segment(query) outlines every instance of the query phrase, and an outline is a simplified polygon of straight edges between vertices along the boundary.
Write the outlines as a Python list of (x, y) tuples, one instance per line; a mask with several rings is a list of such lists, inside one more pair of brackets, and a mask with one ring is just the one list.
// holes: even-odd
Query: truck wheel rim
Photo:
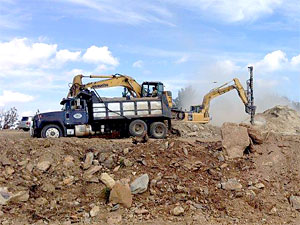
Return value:
[(162, 126), (159, 125), (155, 127), (155, 133), (159, 135), (162, 135), (164, 132), (164, 130)]
[(144, 128), (142, 124), (136, 124), (134, 127), (135, 132), (138, 134), (142, 134), (144, 132)]
[(49, 138), (58, 138), (59, 137), (59, 133), (58, 129), (54, 128), (49, 128), (46, 132), (46, 137)]

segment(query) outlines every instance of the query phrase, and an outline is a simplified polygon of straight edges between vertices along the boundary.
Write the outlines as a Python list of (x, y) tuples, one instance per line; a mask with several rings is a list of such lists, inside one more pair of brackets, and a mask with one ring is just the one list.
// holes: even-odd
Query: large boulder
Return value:
[(228, 181), (224, 182), (221, 183), (221, 188), (225, 190), (238, 191), (240, 191), (242, 189), (242, 185), (239, 182), (239, 181), (234, 178), (230, 179)]
[(141, 193), (146, 192), (146, 191), (148, 187), (149, 182), (149, 178), (148, 174), (144, 174), (134, 180), (131, 184), (130, 186), (132, 194), (137, 194)]
[(259, 130), (252, 127), (250, 127), (249, 129), (248, 127), (248, 132), (249, 136), (252, 140), (254, 143), (255, 144), (262, 144), (264, 141), (264, 135)]
[(100, 180), (110, 189), (112, 189), (115, 184), (115, 180), (106, 173), (102, 173), (100, 177)]
[(114, 204), (122, 204), (124, 207), (129, 208), (131, 207), (132, 203), (132, 196), (130, 188), (128, 184), (123, 182), (117, 181), (111, 190), (109, 200)]
[(221, 128), (222, 140), (222, 145), (225, 152), (230, 159), (241, 157), (242, 157), (245, 150), (250, 144), (250, 141), (247, 128), (233, 123), (224, 123)]
[(171, 210), (171, 214), (175, 216), (179, 216), (184, 214), (184, 208), (180, 206), (179, 206), (175, 207), (175, 208)]

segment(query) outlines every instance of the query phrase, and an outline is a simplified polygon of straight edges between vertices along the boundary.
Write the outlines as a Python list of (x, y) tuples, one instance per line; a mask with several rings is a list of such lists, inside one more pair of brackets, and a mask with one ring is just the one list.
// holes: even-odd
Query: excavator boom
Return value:
[[(90, 88), (94, 89), (103, 88), (116, 87), (121, 86), (127, 88), (130, 93), (132, 96), (141, 97), (142, 92), (142, 88), (141, 87), (133, 78), (129, 77), (130, 76), (115, 74), (117, 75), (92, 75), (88, 76), (78, 75), (74, 77), (72, 86), (71, 87), (68, 94), (68, 97), (73, 97), (78, 95), (81, 90)], [(106, 78), (106, 79), (94, 82), (92, 82), (84, 84), (82, 82), (82, 78), (86, 78), (84, 77), (91, 78)]]

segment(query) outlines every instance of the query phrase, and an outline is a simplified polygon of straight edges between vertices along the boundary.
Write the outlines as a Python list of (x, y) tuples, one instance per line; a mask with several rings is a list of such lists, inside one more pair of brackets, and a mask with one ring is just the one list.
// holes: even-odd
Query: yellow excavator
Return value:
[[(124, 87), (123, 98), (128, 96), (137, 98), (148, 97), (160, 97), (164, 95), (166, 96), (167, 102), (168, 107), (172, 108), (172, 95), (170, 91), (164, 91), (164, 86), (162, 82), (154, 82), (156, 81), (148, 82), (143, 82), (142, 85), (138, 83), (131, 77), (126, 75), (118, 74), (112, 75), (93, 75), (87, 76), (81, 75), (77, 75), (73, 78), (73, 82), (71, 86), (67, 97), (69, 98), (77, 96), (82, 90), (93, 89), (107, 88), (116, 87)], [(82, 78), (97, 78), (104, 79), (99, 81), (82, 84)]]
[(244, 89), (238, 78), (233, 78), (233, 83), (235, 84), (229, 85), (231, 82), (226, 83), (219, 87), (213, 89), (204, 96), (203, 100), (201, 105), (192, 105), (190, 111), (173, 110), (173, 112), (176, 111), (176, 118), (180, 120), (195, 122), (202, 123), (208, 123), (210, 120), (209, 109), (211, 100), (228, 92), (234, 90), (236, 90), (241, 100), (244, 104), (246, 113), (251, 114), (251, 123), (254, 124), (254, 118), (256, 106), (254, 106), (253, 87), (253, 67), (249, 67), (250, 74), (250, 78), (247, 82), (247, 90)]

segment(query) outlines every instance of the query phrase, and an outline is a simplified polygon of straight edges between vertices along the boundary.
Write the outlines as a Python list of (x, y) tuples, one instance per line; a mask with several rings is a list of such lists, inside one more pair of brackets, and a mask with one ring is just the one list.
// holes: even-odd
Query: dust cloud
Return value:
[[(250, 115), (246, 114), (244, 105), (235, 91), (230, 92), (232, 93), (228, 93), (214, 100), (212, 100), (211, 105), (210, 116), (212, 117), (211, 124), (220, 126), (225, 122), (233, 122), (237, 123), (244, 122), (250, 122)], [(274, 93), (268, 93), (258, 90), (257, 89), (255, 96), (254, 103), (257, 107), (256, 113), (260, 113), (264, 111), (277, 105), (286, 105), (291, 107), (291, 102), (286, 98), (278, 95)]]
[[(249, 79), (249, 73), (247, 72), (247, 68), (239, 68), (235, 67), (228, 62), (204, 68), (197, 76), (199, 80), (194, 80), (193, 83), (197, 83), (202, 78), (202, 85), (195, 85), (191, 84), (183, 90), (189, 89), (181, 93), (182, 105), (184, 110), (189, 110), (191, 105), (197, 105), (202, 104), (202, 100), (205, 94), (206, 94), (213, 88), (215, 88), (231, 80), (236, 77), (240, 80), (244, 88), (247, 89), (246, 80)], [(245, 112), (245, 107), (240, 98), (236, 90), (233, 90), (211, 100), (210, 109), (211, 124), (219, 126), (226, 122), (233, 122), (237, 123), (250, 121), (250, 115)], [(255, 81), (255, 72), (254, 74), (254, 103), (257, 107), (256, 113), (259, 113), (264, 111), (277, 105), (280, 105), (292, 107), (292, 102), (287, 98), (276, 94), (275, 91), (269, 88), (262, 87), (257, 83)], [(207, 81), (207, 83), (203, 85), (203, 81)], [(232, 75), (234, 74), (240, 74), (238, 75)], [(209, 74), (209, 77), (206, 75)]]

